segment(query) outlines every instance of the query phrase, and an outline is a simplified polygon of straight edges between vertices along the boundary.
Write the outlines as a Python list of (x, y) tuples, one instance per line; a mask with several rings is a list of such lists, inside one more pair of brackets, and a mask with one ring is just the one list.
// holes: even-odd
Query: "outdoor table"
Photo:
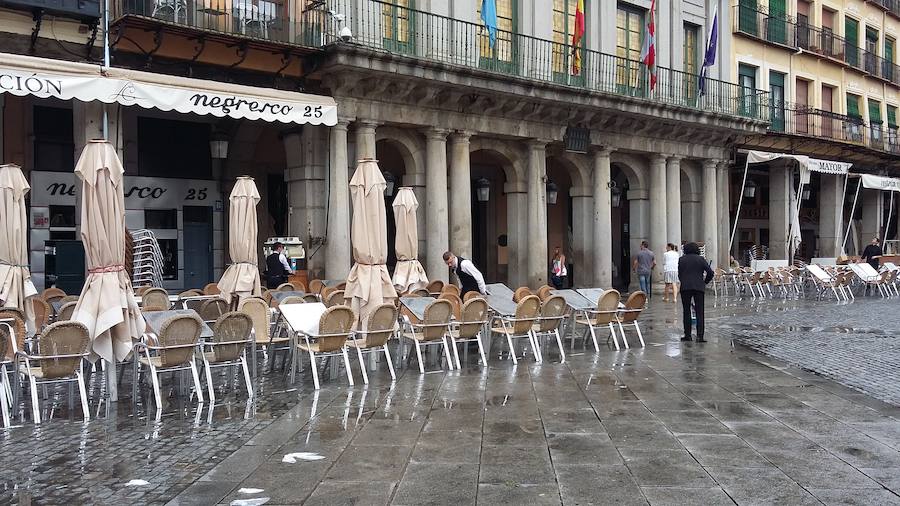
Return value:
[(61, 300), (55, 300), (49, 303), (52, 309), (54, 315), (58, 315), (61, 309), (64, 304)]
[(342, 283), (346, 282), (346, 280), (321, 280), (324, 286), (327, 287), (331, 287), (336, 286)]
[(425, 309), (436, 299), (433, 297), (400, 297), (400, 303), (414, 315), (419, 321), (423, 321), (425, 316)]
[(279, 303), (286, 298), (292, 296), (298, 296), (302, 297), (302, 296), (306, 295), (306, 292), (298, 290), (292, 291), (281, 291), (271, 292), (272, 298), (279, 302)]
[(499, 315), (506, 316), (510, 316), (515, 315), (517, 304), (512, 300), (513, 296), (513, 291), (505, 285), (501, 283), (487, 284), (486, 287), (488, 294), (485, 298), (491, 310)]
[[(307, 303), (303, 304), (288, 304), (280, 307), (280, 317), (284, 319), (291, 331), (291, 362), (290, 381), (292, 385), (295, 380), (298, 338), (300, 334), (311, 335), (316, 335), (319, 331), (319, 324), (321, 317), (327, 310), (326, 306), (322, 303)], [(310, 367), (317, 367), (314, 363)]]
[[(564, 332), (562, 332), (562, 336), (570, 335), (570, 348), (574, 349), (574, 331), (576, 314), (581, 311), (586, 312), (595, 309), (599, 296), (593, 298), (589, 298), (581, 293), (581, 290), (571, 289), (563, 290), (551, 290), (551, 294), (562, 296), (566, 301), (567, 306), (570, 308), (569, 317), (566, 323), (566, 327)], [(592, 289), (586, 289), (593, 296)]]
[[(198, 313), (191, 309), (181, 309), (177, 310), (141, 312), (147, 325), (155, 334), (159, 334), (162, 324), (170, 317), (182, 315), (191, 315), (199, 317)], [(200, 339), (207, 339), (213, 337), (214, 334), (212, 330), (206, 323), (201, 321), (201, 328)]]

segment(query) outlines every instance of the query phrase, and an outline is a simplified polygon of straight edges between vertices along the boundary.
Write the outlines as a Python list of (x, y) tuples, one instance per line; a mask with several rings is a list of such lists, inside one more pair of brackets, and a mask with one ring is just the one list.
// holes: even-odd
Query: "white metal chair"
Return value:
[(405, 322), (407, 329), (401, 336), (414, 342), (420, 373), (424, 374), (424, 365), (421, 346), (436, 345), (443, 346), (444, 354), (450, 369), (454, 369), (454, 363), (445, 336), (449, 334), (452, 314), (452, 305), (448, 300), (437, 299), (425, 308), (423, 321), (414, 323), (408, 316)]
[(534, 325), (532, 330), (538, 352), (543, 360), (542, 349), (542, 341), (543, 337), (555, 337), (558, 347), (561, 359), (560, 363), (565, 363), (565, 353), (559, 329), (562, 322), (566, 317), (567, 305), (565, 300), (562, 296), (552, 295), (542, 302), (541, 307), (540, 316)]
[(214, 334), (212, 340), (200, 341), (201, 355), (205, 372), (210, 403), (215, 404), (215, 393), (211, 371), (212, 368), (227, 367), (239, 365), (242, 369), (249, 398), (253, 398), (253, 389), (246, 358), (246, 346), (251, 343), (251, 336), (253, 329), (253, 320), (246, 314), (236, 311), (226, 313), (218, 318), (213, 329)]
[(133, 399), (137, 399), (137, 391), (140, 375), (140, 368), (145, 365), (150, 371), (157, 409), (162, 409), (162, 399), (158, 373), (191, 370), (196, 394), (199, 402), (203, 402), (203, 398), (200, 380), (195, 361), (195, 353), (202, 327), (202, 321), (195, 315), (176, 315), (163, 322), (157, 335), (145, 334), (140, 342), (136, 343), (134, 349), (134, 366)]
[(518, 363), (513, 340), (527, 338), (531, 346), (536, 362), (542, 362), (542, 358), (536, 344), (532, 330), (534, 323), (539, 316), (540, 306), (540, 299), (534, 295), (526, 295), (519, 300), (514, 317), (500, 316), (496, 318), (501, 325), (492, 327), (492, 332), (505, 336), (507, 341), (511, 358), (514, 364)]
[(620, 350), (620, 346), (617, 339), (614, 324), (618, 322), (618, 309), (620, 297), (620, 292), (614, 289), (604, 290), (598, 300), (596, 309), (588, 310), (581, 310), (576, 313), (575, 323), (587, 327), (585, 333), (589, 332), (596, 352), (600, 352), (596, 332), (605, 326), (609, 331), (609, 335), (607, 341), (612, 340), (616, 350)]
[(481, 338), (482, 333), (488, 321), (488, 304), (483, 298), (475, 297), (467, 301), (463, 304), (460, 312), (462, 317), (453, 323), (451, 328), (450, 337), (453, 347), (454, 355), (458, 369), (461, 369), (461, 364), (459, 359), (458, 346), (459, 343), (476, 342), (478, 347), (483, 367), (487, 367), (487, 360), (483, 345)]
[[(316, 358), (336, 356), (340, 355), (343, 357), (349, 384), (354, 385), (351, 367), (347, 350), (347, 342), (350, 337), (353, 324), (356, 320), (353, 310), (345, 306), (334, 306), (326, 310), (320, 317), (318, 333), (302, 333), (302, 340), (297, 342), (297, 350), (307, 352), (309, 355), (315, 389), (320, 389), (319, 373)], [(291, 383), (293, 383), (299, 357), (295, 351), (291, 372)]]
[(397, 326), (398, 310), (393, 304), (387, 303), (379, 306), (368, 316), (364, 330), (354, 332), (352, 338), (348, 342), (348, 346), (356, 349), (361, 371), (365, 385), (369, 383), (367, 369), (363, 357), (363, 353), (372, 353), (382, 349), (393, 381), (396, 377), (387, 343), (394, 334)]
[(638, 322), (638, 318), (645, 307), (647, 298), (646, 294), (642, 291), (635, 291), (627, 298), (623, 308), (619, 309), (618, 314), (618, 325), (626, 348), (629, 347), (625, 334), (624, 327), (629, 326), (634, 327), (642, 347), (645, 345)]

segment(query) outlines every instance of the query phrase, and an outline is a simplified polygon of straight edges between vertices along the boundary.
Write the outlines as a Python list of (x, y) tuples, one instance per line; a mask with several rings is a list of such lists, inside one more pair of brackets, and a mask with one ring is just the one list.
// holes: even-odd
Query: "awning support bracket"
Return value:
[(147, 57), (146, 67), (150, 68), (154, 54), (160, 49), (163, 41), (163, 37), (162, 26), (155, 28), (153, 37), (155, 46), (147, 52), (145, 56)]
[(44, 11), (43, 9), (39, 8), (33, 10), (33, 18), (34, 24), (30, 40), (30, 52), (34, 53), (36, 43), (40, 33)]
[(248, 55), (249, 51), (248, 48), (248, 44), (244, 41), (229, 47), (236, 47), (236, 54), (239, 59), (228, 67), (229, 69), (233, 69), (237, 67), (243, 63)]
[(276, 72), (276, 76), (280, 76), (286, 69), (291, 63), (293, 60), (293, 55), (290, 50), (286, 50), (281, 53), (281, 57), (282, 65)]

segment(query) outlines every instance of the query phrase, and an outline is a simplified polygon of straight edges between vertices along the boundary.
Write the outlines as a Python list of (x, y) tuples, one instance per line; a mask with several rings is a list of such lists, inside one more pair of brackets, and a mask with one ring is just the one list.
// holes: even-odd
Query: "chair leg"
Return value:
[(450, 347), (448, 345), (446, 335), (440, 339), (443, 346), (445, 356), (450, 370), (454, 370), (454, 363), (452, 355), (450, 351)]
[(512, 360), (514, 365), (517, 365), (517, 358), (511, 335), (511, 334), (507, 332), (506, 337), (509, 349), (510, 356)]
[(424, 368), (423, 359), (421, 351), (421, 344), (418, 340), (414, 340), (415, 348), (419, 366), (420, 374), (424, 374)]
[[(447, 338), (450, 342), (450, 346), (452, 347), (453, 353), (455, 360), (457, 370), (461, 369), (461, 363), (459, 357), (458, 348), (458, 344), (452, 336), (447, 336)], [(451, 370), (452, 368), (452, 362), (451, 364)]]
[(360, 367), (365, 386), (369, 383), (368, 377), (366, 363), (365, 365), (363, 355), (359, 347), (355, 347), (357, 352), (359, 365)]
[[(196, 362), (192, 356), (190, 363), (190, 367), (192, 374), (194, 383), (195, 391), (197, 392), (198, 402), (202, 403), (204, 400), (198, 370), (196, 366)], [(214, 399), (211, 399), (211, 402), (214, 403)], [(211, 380), (210, 383), (210, 388), (212, 388), (211, 385)], [(208, 375), (208, 380), (210, 377)]]
[(39, 424), (41, 421), (40, 416), (40, 412), (38, 396), (37, 391), (37, 384), (35, 378), (29, 374), (30, 391), (32, 402), (32, 406), (33, 420), (35, 424)]
[(4, 427), (8, 427), (11, 425), (10, 418), (10, 400), (7, 394), (7, 391), (9, 387), (7, 373), (5, 365), (0, 365), (0, 385), (3, 389), (3, 393), (0, 397), (0, 410), (2, 410), (2, 415)]
[(615, 326), (612, 322), (608, 322), (608, 328), (610, 332), (610, 336), (614, 343), (616, 350), (619, 351), (620, 349), (618, 342), (618, 338), (616, 334), (615, 327)]
[(485, 352), (483, 344), (481, 340), (481, 334), (479, 334), (476, 338), (476, 340), (481, 358), (483, 367), (487, 367), (487, 361)]
[(316, 390), (320, 390), (320, 384), (318, 374), (318, 366), (316, 363), (314, 352), (311, 350), (309, 350), (310, 364), (310, 368), (312, 371), (314, 383), (314, 387)]
[[(248, 394), (248, 398), (253, 398), (254, 393), (250, 374), (245, 353), (242, 355), (240, 360), (244, 375)], [(254, 358), (255, 360), (255, 353)]]
[[(352, 370), (346, 345), (341, 349), (346, 369), (346, 373), (348, 378), (349, 385), (354, 387), (354, 381), (352, 373)], [(363, 374), (366, 375), (365, 371)]]
[(396, 376), (394, 368), (389, 350), (388, 344), (386, 342), (383, 346), (383, 350), (387, 364), (392, 380), (392, 381), (396, 380)]
[(629, 349), (630, 347), (628, 343), (626, 335), (624, 329), (623, 324), (619, 320), (618, 324), (621, 335), (625, 349)]
[(560, 353), (561, 361), (560, 363), (565, 363), (565, 354), (563, 345), (560, 333), (558, 329), (555, 329), (554, 332), (556, 339), (558, 347)]
[[(588, 324), (588, 330), (592, 339), (593, 344), (595, 349), (595, 352), (599, 352), (599, 347), (594, 327), (592, 324)], [(618, 350), (618, 342), (614, 340), (616, 349)]]
[(634, 326), (640, 341), (642, 347), (645, 347), (645, 343), (643, 339), (642, 334), (637, 321), (634, 321)]
[(86, 391), (86, 387), (83, 375), (80, 367), (76, 371), (76, 375), (80, 396), (83, 413), (83, 417), (84, 421), (90, 421), (90, 413), (88, 404), (88, 400)]
[(211, 368), (209, 362), (204, 355), (203, 362), (204, 370), (207, 382), (208, 397), (210, 402), (211, 408), (215, 406), (215, 393), (213, 384), (213, 380), (211, 372)]
[(537, 363), (542, 363), (543, 359), (539, 342), (539, 338), (537, 333), (532, 330), (528, 332), (530, 342), (532, 346), (535, 359)]

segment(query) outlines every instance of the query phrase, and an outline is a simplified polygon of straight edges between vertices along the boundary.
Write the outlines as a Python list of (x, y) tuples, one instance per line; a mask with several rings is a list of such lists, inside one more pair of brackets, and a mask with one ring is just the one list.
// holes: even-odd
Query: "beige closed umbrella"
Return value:
[(412, 189), (408, 187), (401, 187), (392, 205), (396, 224), (396, 232), (395, 249), (397, 260), (393, 278), (393, 284), (397, 291), (403, 293), (410, 292), (427, 286), (428, 280), (425, 272), (418, 259), (418, 237), (416, 212), (418, 207), (418, 202)]
[(19, 166), (10, 164), (0, 165), (0, 307), (16, 307), (26, 315), (26, 325), (29, 331), (34, 331), (34, 308), (29, 298), (38, 294), (32, 282), (28, 264), (27, 233), (27, 221), (25, 205), (25, 196), (30, 187)]
[(92, 140), (85, 147), (76, 165), (75, 172), (81, 183), (81, 236), (88, 264), (88, 275), (72, 318), (86, 325), (92, 340), (91, 348), (94, 355), (110, 362), (124, 360), (131, 351), (133, 340), (139, 339), (147, 327), (135, 298), (125, 267), (125, 216), (123, 186), (124, 170), (113, 146), (108, 141)]
[(257, 243), (258, 228), (256, 207), (260, 199), (259, 192), (252, 177), (243, 176), (238, 178), (229, 198), (229, 250), (232, 263), (226, 270), (217, 285), (222, 296), (231, 303), (232, 294), (236, 294), (240, 299), (250, 296), (260, 296), (261, 292), (258, 264)]
[(349, 274), (344, 297), (351, 300), (351, 307), (356, 313), (360, 321), (365, 321), (368, 314), (381, 304), (391, 301), (397, 297), (386, 266), (387, 246), (386, 213), (383, 194), (386, 184), (376, 161), (372, 159), (362, 159), (359, 163), (350, 183), (352, 209), (353, 213), (351, 227), (352, 250), (355, 262)]

